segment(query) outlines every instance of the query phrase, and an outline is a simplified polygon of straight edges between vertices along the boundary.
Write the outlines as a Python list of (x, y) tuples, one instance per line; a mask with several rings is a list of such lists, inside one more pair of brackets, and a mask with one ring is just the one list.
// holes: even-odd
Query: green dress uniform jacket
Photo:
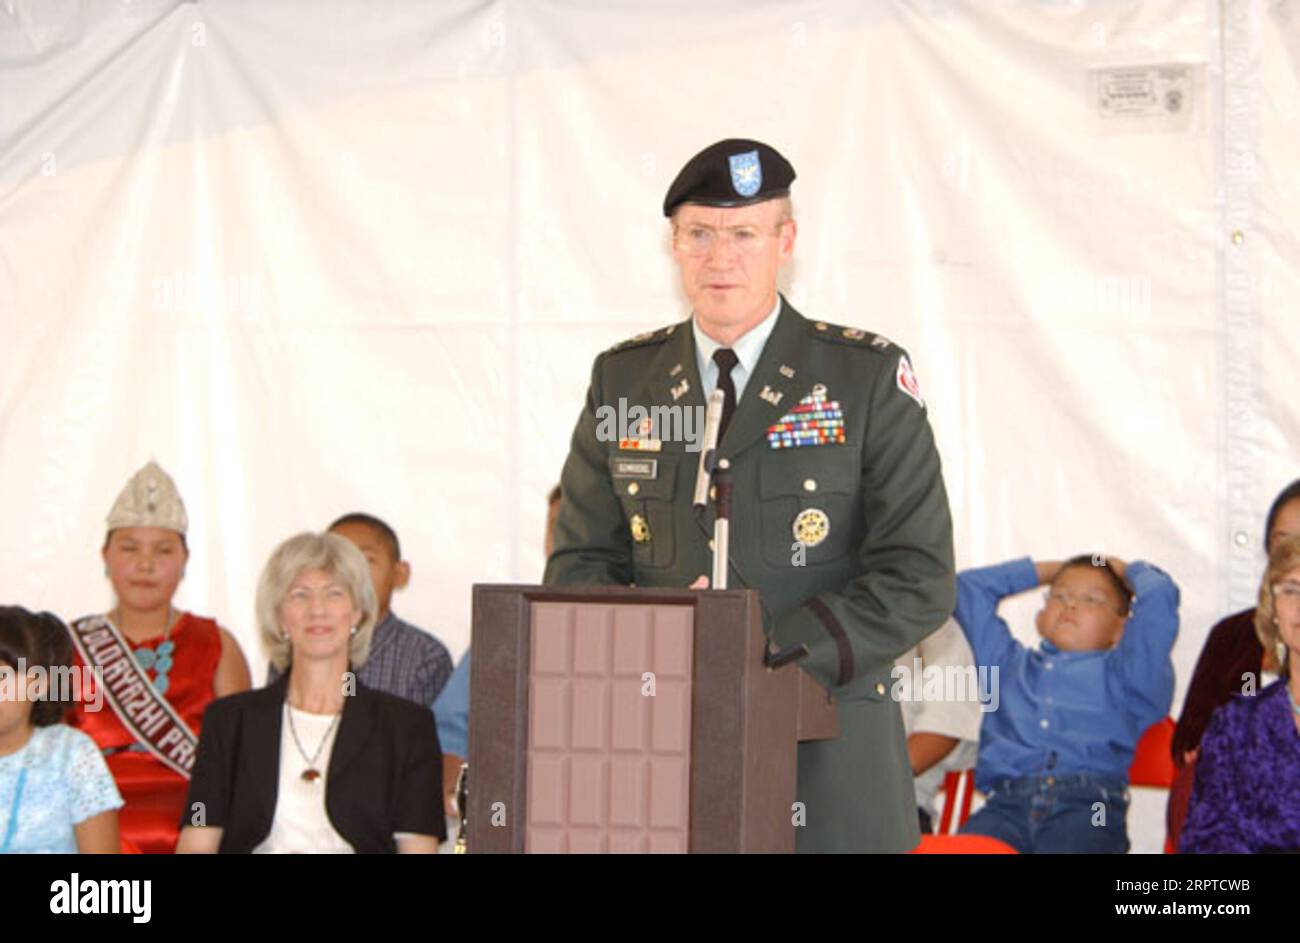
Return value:
[[(902, 852), (919, 843), (917, 811), (900, 707), (890, 696), (894, 660), (938, 628), (953, 611), (955, 596), (951, 517), (935, 442), (904, 351), (880, 336), (805, 319), (783, 297), (780, 313), (720, 444), (718, 455), (731, 461), (733, 483), (730, 588), (758, 588), (764, 604), (765, 628), (781, 648), (803, 642), (811, 652), (799, 665), (830, 691), (839, 706), (841, 737), (799, 744), (798, 795), (806, 819), (795, 831), (798, 851)], [(548, 585), (610, 584), (683, 587), (712, 571), (708, 538), (697, 522), (692, 504), (699, 453), (660, 427), (660, 443), (620, 441), (607, 418), (619, 409), (683, 406), (704, 413), (704, 400), (690, 320), (631, 339), (599, 355), (561, 479), (563, 496), (545, 576)], [(843, 414), (844, 442), (774, 449), (767, 431), (819, 385)], [(795, 540), (795, 519), (808, 509), (814, 522), (827, 526), (819, 542), (816, 525), (801, 549)]]

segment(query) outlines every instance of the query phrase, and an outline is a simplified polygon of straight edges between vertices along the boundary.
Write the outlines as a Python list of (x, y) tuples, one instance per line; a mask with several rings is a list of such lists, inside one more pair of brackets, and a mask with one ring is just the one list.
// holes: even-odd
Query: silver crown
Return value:
[(117, 498), (107, 518), (107, 530), (130, 527), (154, 527), (174, 531), (183, 535), (187, 532), (188, 520), (184, 504), (172, 478), (152, 459), (131, 478)]

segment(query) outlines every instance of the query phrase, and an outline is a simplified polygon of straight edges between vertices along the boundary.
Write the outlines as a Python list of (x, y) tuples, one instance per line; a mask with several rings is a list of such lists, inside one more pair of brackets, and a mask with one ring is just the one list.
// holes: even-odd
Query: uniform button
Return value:
[(817, 488), (817, 484), (815, 480), (810, 478), (804, 480), (803, 485), (804, 489), (809, 492), (814, 492)]
[(1231, 235), (1231, 239), (1234, 245), (1241, 245), (1244, 241), (1245, 237), (1243, 232), (1240, 230), (1235, 230)]
[(1049, 721), (1045, 718), (1040, 720), (1040, 727), (1043, 729), (1048, 729), (1049, 725)]
[(1049, 705), (1053, 704), (1054, 702), (1052, 697), (1049, 696), (1045, 698), (1045, 703)]
[(631, 482), (627, 487), (627, 493), (632, 496), (634, 496), (639, 493), (640, 488), (638, 482)]
[(1044, 663), (1047, 670), (1052, 670), (1054, 667), (1054, 662), (1048, 661)]
[(1054, 776), (1048, 776), (1046, 779), (1046, 784), (1049, 786), (1055, 786), (1056, 781)]
[(877, 682), (875, 686), (875, 690), (878, 695), (885, 695), (886, 688), (883, 682)]
[(715, 543), (713, 539), (709, 539), (708, 543), (708, 547), (712, 552), (715, 548)]
[(716, 493), (717, 491), (716, 486), (710, 486), (708, 493), (710, 500), (716, 501)]

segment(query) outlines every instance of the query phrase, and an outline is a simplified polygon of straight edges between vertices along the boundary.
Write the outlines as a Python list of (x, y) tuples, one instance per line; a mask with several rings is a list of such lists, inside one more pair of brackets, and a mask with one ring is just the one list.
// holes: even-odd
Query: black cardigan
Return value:
[[(353, 694), (346, 698), (330, 759), (325, 800), (327, 816), (335, 829), (359, 853), (396, 852), (394, 833), (413, 833), (446, 838), (442, 793), (442, 760), (431, 709), (357, 683)], [(224, 828), (219, 852), (250, 852), (269, 835), (278, 798), (283, 711), (288, 685), (288, 674), (267, 687), (216, 699), (206, 707), (182, 825), (200, 824)]]

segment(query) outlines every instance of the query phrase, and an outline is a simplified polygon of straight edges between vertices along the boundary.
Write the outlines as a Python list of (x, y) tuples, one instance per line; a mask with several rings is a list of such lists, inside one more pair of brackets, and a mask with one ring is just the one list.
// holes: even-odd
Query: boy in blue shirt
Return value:
[[(1079, 556), (1063, 562), (1033, 562), (1027, 558), (958, 574), (956, 617), (972, 646), (976, 664), (998, 669), (999, 707), (983, 718), (975, 786), (986, 794), (987, 804), (967, 821), (961, 832), (995, 837), (1026, 853), (1079, 852), (1125, 853), (1129, 846), (1126, 827), (1128, 770), (1138, 741), (1148, 727), (1168, 714), (1175, 680), (1170, 654), (1177, 632), (1179, 592), (1172, 579), (1153, 565), (1139, 561), (1126, 566), (1114, 558)], [(996, 610), (1002, 599), (1043, 584), (1051, 586), (1035, 623), (1043, 641), (1033, 650), (1016, 641)]]

